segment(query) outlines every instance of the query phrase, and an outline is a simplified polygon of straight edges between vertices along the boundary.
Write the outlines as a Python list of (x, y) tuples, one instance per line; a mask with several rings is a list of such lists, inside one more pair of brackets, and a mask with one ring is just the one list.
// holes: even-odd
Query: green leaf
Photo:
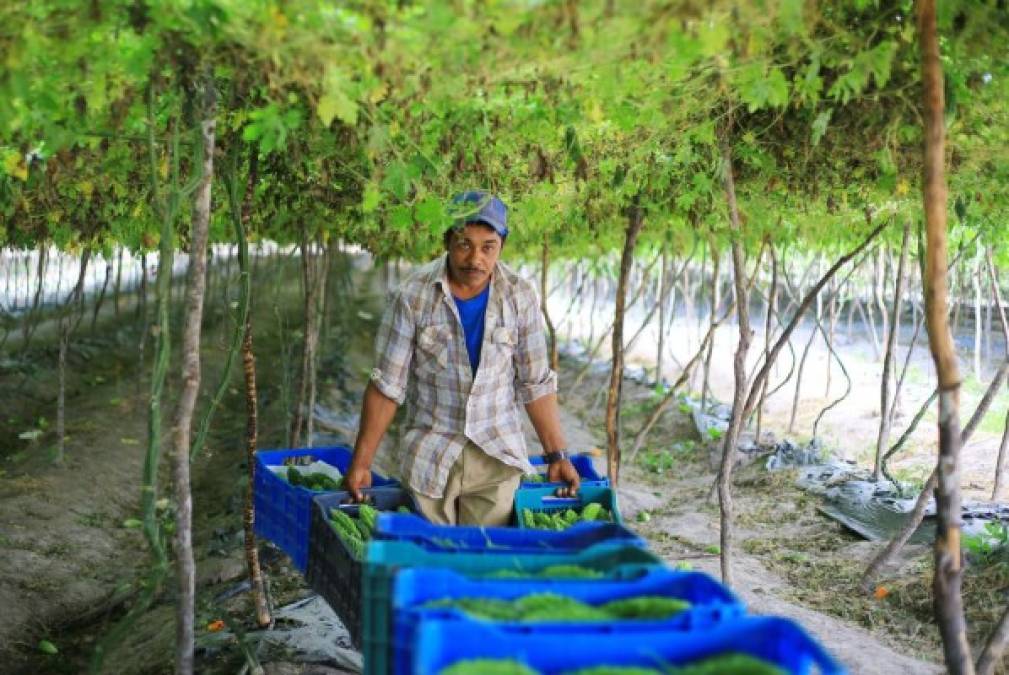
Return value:
[(137, 529), (142, 528), (143, 524), (141, 520), (134, 518), (130, 518), (123, 521), (123, 527), (129, 529)]
[(328, 127), (335, 118), (351, 126), (355, 125), (357, 121), (358, 107), (356, 103), (349, 98), (342, 91), (328, 92), (321, 97), (317, 105), (316, 111), (323, 124)]
[(389, 217), (389, 224), (393, 229), (401, 231), (407, 231), (413, 227), (413, 216), (409, 207), (402, 205), (397, 205), (392, 210)]
[(779, 6), (778, 20), (786, 35), (794, 35), (806, 32), (803, 18), (803, 12), (804, 0), (781, 0)]
[(817, 146), (825, 133), (832, 115), (832, 109), (829, 108), (819, 113), (812, 124), (811, 142), (813, 146)]
[(428, 197), (415, 206), (415, 217), (421, 226), (426, 226), (431, 233), (437, 235), (444, 231), (448, 226), (448, 219), (445, 210), (444, 205), (441, 200), (434, 197)]
[(387, 167), (385, 171), (385, 176), (382, 182), (382, 187), (388, 191), (401, 201), (406, 199), (410, 186), (410, 173), (407, 167), (401, 162), (394, 162)]
[(379, 188), (373, 181), (369, 181), (365, 187), (362, 198), (361, 209), (363, 213), (370, 213), (375, 211), (381, 200), (381, 193)]
[(49, 655), (54, 655), (58, 654), (58, 649), (55, 644), (48, 640), (43, 639), (39, 641), (38, 646), (38, 650), (43, 653)]

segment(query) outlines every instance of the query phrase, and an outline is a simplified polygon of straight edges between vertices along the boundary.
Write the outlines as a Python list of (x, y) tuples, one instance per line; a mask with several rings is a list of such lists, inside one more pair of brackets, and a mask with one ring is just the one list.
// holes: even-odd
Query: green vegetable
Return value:
[(405, 514), (409, 514), (407, 515), (414, 513), (405, 505), (400, 505), (396, 510), (397, 513)]
[(301, 474), (293, 465), (287, 467), (286, 478), (291, 485), (304, 487), (310, 490), (317, 491), (337, 491), (342, 489), (343, 478), (337, 481), (325, 473), (317, 472), (305, 475)]
[(38, 643), (38, 647), (39, 651), (45, 654), (50, 655), (54, 655), (58, 654), (58, 649), (51, 641), (43, 639)]
[(603, 572), (575, 565), (562, 565), (550, 566), (536, 572), (529, 572), (511, 569), (502, 569), (486, 575), (486, 578), (509, 579), (536, 578), (579, 579), (590, 579), (601, 578), (605, 576)]
[[(378, 510), (369, 504), (364, 503), (357, 505), (357, 516), (352, 516), (341, 508), (330, 508), (330, 522), (337, 534), (345, 543), (357, 559), (362, 559), (364, 555), (366, 542), (372, 538), (377, 527)], [(397, 511), (411, 513), (407, 507), (402, 506)]]
[(563, 511), (547, 512), (534, 512), (530, 509), (523, 509), (521, 514), (523, 526), (530, 529), (563, 530), (579, 522), (612, 522), (612, 514), (599, 503), (589, 503), (579, 512), (573, 509), (567, 509)]
[(640, 596), (636, 597), (617, 600), (604, 604), (599, 608), (613, 616), (626, 619), (655, 620), (668, 618), (690, 608), (691, 604), (685, 600), (660, 596)]
[(489, 598), (469, 597), (471, 598), (445, 598), (428, 602), (423, 606), (431, 608), (455, 608), (474, 618), (498, 621), (512, 621), (519, 620), (519, 614), (514, 602), (499, 599)]
[(548, 578), (601, 578), (606, 575), (602, 571), (596, 570), (575, 565), (566, 565), (561, 564), (547, 567), (540, 571), (536, 576)]
[(602, 505), (598, 503), (589, 503), (582, 511), (582, 519), (585, 521), (594, 521), (600, 519), (603, 509)]
[(514, 603), (521, 621), (605, 621), (613, 618), (602, 610), (569, 597), (550, 593), (528, 595), (520, 598)]
[(634, 666), (620, 666), (600, 665), (563, 674), (566, 675), (664, 675), (663, 671), (654, 669)]
[(517, 661), (493, 659), (474, 659), (460, 661), (440, 671), (439, 675), (540, 675), (536, 671)]
[(598, 606), (593, 606), (570, 597), (553, 593), (539, 593), (526, 595), (510, 601), (492, 598), (469, 597), (459, 598), (445, 598), (429, 602), (424, 607), (443, 608), (455, 608), (474, 618), (495, 621), (540, 622), (547, 621), (570, 622), (593, 621), (608, 621), (632, 619), (645, 620), (663, 620), (689, 608), (691, 603), (679, 599), (656, 596), (641, 596), (614, 601)]
[[(564, 673), (564, 675), (787, 675), (785, 670), (760, 659), (745, 654), (729, 653), (678, 667), (666, 667), (661, 670), (637, 666), (598, 665)], [(438, 675), (541, 675), (534, 670), (517, 661), (498, 659), (474, 659), (460, 661), (441, 671)]]
[(786, 675), (786, 671), (770, 663), (746, 654), (736, 653), (729, 653), (703, 660), (694, 664), (688, 664), (672, 671), (676, 675)]
[(375, 531), (377, 523), (378, 510), (367, 504), (362, 503), (359, 507), (359, 522), (363, 523), (368, 530), (368, 534), (364, 537), (365, 539), (370, 538), (371, 534)]
[(538, 473), (533, 474), (525, 474), (522, 478), (522, 483), (542, 483), (546, 482), (546, 475)]

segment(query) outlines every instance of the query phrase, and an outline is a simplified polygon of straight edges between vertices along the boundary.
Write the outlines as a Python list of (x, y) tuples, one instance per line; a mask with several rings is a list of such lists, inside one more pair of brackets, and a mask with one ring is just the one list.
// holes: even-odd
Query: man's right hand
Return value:
[(369, 467), (360, 466), (353, 460), (344, 477), (344, 487), (351, 495), (354, 501), (359, 503), (364, 501), (365, 494), (361, 490), (372, 487), (372, 475)]

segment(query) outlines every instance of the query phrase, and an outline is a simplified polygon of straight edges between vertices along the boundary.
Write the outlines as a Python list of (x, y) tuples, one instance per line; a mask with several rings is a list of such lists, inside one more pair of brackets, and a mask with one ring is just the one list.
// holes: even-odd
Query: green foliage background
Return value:
[[(766, 240), (786, 251), (836, 253), (865, 234), (871, 218), (919, 219), (920, 127), (917, 50), (912, 2), (768, 0), (742, 3), (493, 0), (340, 2), (239, 0), (106, 1), (40, 0), (0, 8), (0, 246), (27, 248), (50, 242), (65, 250), (157, 247), (159, 227), (152, 206), (152, 178), (170, 178), (172, 137), (179, 136), (179, 172), (191, 175), (196, 151), (197, 94), (207, 81), (217, 90), (219, 151), (243, 172), (249, 150), (259, 155), (254, 235), (284, 243), (298, 241), (302, 232), (362, 245), (380, 257), (428, 258), (439, 251), (442, 231), (452, 221), (444, 206), (455, 191), (479, 186), (497, 192), (511, 207), (511, 256), (536, 257), (545, 237), (555, 258), (602, 257), (621, 245), (626, 207), (637, 199), (647, 213), (641, 248), (685, 252), (695, 245), (723, 247), (729, 235), (721, 190), (720, 142), (732, 145), (746, 246), (752, 253)], [(954, 243), (982, 230), (990, 243), (1002, 236), (1007, 172), (1007, 13), (997, 2), (942, 2), (940, 26), (947, 84), (951, 190), (958, 207)], [(222, 184), (215, 186), (213, 239), (229, 239)], [(176, 218), (177, 245), (186, 248), (189, 205), (182, 202)], [(897, 242), (899, 227), (885, 235)]]

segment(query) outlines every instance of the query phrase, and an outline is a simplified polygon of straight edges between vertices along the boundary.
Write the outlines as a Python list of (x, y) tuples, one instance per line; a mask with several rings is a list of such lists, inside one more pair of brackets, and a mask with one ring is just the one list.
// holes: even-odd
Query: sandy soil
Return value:
[[(707, 552), (719, 544), (718, 508), (707, 505), (704, 496), (715, 477), (704, 460), (657, 480), (633, 466), (627, 466), (619, 493), (622, 515), (631, 526), (641, 531), (660, 554), (672, 563), (686, 562), (696, 569), (720, 577), (718, 554)], [(741, 551), (734, 560), (735, 590), (753, 613), (789, 617), (799, 622), (854, 674), (878, 675), (939, 673), (944, 670), (935, 662), (922, 660), (908, 644), (885, 638), (854, 623), (810, 608), (795, 601), (795, 586), (766, 567), (758, 557)], [(562, 413), (570, 447), (586, 449), (604, 447), (605, 436), (584, 420), (598, 419), (590, 400), (580, 399), (568, 392)], [(687, 418), (681, 415), (667, 431), (683, 440), (693, 434)], [(762, 534), (744, 529), (736, 535), (744, 542), (752, 537), (761, 540)], [(809, 527), (829, 527), (823, 518), (812, 514)], [(737, 506), (743, 514), (749, 509), (746, 497), (741, 495)], [(779, 523), (770, 523), (768, 528), (780, 536), (783, 529)], [(647, 523), (637, 523), (638, 512), (646, 512), (650, 517)], [(801, 528), (792, 528), (791, 536), (802, 538)], [(584, 389), (591, 392), (604, 383), (599, 381)], [(634, 384), (625, 383), (630, 395), (634, 395)], [(531, 448), (535, 437), (529, 429)], [(570, 381), (570, 371), (561, 381)], [(601, 459), (596, 464), (604, 469)]]

